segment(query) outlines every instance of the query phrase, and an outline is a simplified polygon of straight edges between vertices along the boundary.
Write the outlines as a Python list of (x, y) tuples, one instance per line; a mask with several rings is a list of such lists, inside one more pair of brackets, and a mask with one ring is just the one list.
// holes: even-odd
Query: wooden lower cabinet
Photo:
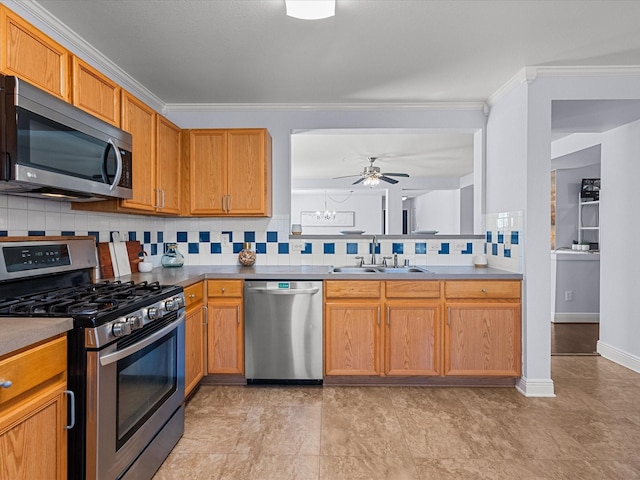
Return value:
[(461, 376), (521, 376), (521, 347), (520, 304), (498, 304), (492, 303), (478, 304), (470, 303), (464, 304), (452, 303), (447, 305), (447, 319), (445, 331), (445, 374)]
[(206, 313), (204, 305), (204, 281), (199, 283), (185, 287), (186, 314), (185, 323), (185, 397), (189, 395), (198, 384), (205, 374), (206, 344)]
[(440, 282), (415, 282), (327, 281), (326, 285), (325, 322), (325, 375), (414, 376), (440, 375), (441, 331)]
[(243, 280), (207, 280), (207, 287), (208, 302), (207, 307), (208, 324), (207, 361), (207, 374), (244, 374), (244, 330), (243, 307)]
[(510, 280), (445, 281), (446, 317), (444, 338), (445, 346), (445, 375), (466, 376), (521, 376), (521, 282)]
[(388, 303), (386, 309), (386, 320), (384, 334), (385, 341), (384, 370), (385, 375), (416, 375), (431, 376), (440, 374), (440, 320), (441, 316), (439, 304), (415, 304), (407, 305), (392, 303)]
[(0, 380), (5, 381), (10, 380), (13, 384), (10, 388), (0, 388), (0, 480), (33, 479), (51, 479), (62, 480), (67, 478), (67, 435), (65, 427), (67, 423), (66, 376), (66, 337), (60, 337), (0, 360)]
[(380, 375), (380, 306), (331, 302), (325, 305), (325, 375)]
[(355, 281), (325, 281), (325, 376), (396, 376), (516, 377), (521, 375), (521, 322), (520, 281), (482, 280), (448, 281)]

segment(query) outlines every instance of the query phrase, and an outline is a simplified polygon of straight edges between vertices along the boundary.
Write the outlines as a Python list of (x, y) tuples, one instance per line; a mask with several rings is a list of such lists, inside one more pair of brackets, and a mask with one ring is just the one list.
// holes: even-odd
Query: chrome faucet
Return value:
[(376, 235), (373, 235), (372, 243), (371, 247), (372, 251), (371, 258), (371, 265), (376, 265), (376, 247), (378, 244), (377, 240)]

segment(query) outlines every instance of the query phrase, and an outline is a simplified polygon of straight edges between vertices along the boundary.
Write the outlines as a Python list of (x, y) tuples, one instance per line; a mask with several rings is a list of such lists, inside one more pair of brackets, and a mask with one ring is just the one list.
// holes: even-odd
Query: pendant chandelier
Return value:
[(316, 219), (319, 220), (323, 220), (327, 221), (335, 219), (336, 215), (336, 211), (329, 211), (327, 208), (327, 193), (325, 189), (324, 200), (324, 211), (317, 210), (316, 213)]

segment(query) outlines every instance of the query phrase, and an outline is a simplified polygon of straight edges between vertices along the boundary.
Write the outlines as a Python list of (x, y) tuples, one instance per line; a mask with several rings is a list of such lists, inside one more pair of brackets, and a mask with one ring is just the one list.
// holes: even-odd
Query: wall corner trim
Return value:
[(527, 379), (526, 377), (522, 377), (517, 380), (515, 388), (526, 397), (547, 397), (551, 398), (556, 396), (554, 392), (554, 384), (552, 379)]

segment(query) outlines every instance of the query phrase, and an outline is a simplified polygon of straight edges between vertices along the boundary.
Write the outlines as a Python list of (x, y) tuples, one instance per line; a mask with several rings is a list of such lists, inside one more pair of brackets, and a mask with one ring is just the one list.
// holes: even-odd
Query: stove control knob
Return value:
[(165, 310), (170, 312), (171, 311), (177, 310), (179, 308), (177, 302), (174, 300), (176, 299), (169, 299), (164, 302), (164, 306)]
[(132, 330), (131, 329), (131, 325), (126, 321), (118, 321), (112, 325), (112, 332), (115, 337), (122, 337), (130, 334)]
[(185, 300), (183, 296), (179, 296), (174, 298), (175, 301), (178, 309), (184, 307), (185, 305)]
[(126, 321), (130, 326), (131, 330), (135, 330), (139, 329), (143, 327), (143, 320), (141, 316), (139, 315), (135, 315), (127, 317)]
[(150, 320), (155, 320), (161, 317), (159, 308), (157, 307), (149, 307), (147, 311), (147, 315)]

